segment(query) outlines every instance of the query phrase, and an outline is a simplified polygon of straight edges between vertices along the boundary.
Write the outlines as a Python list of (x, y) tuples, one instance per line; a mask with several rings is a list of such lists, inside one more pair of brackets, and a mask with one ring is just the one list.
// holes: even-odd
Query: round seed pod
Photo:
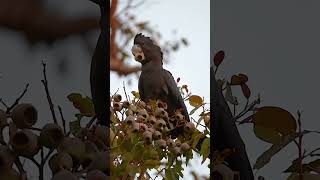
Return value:
[(126, 117), (125, 121), (128, 125), (132, 125), (133, 124), (135, 120), (134, 116), (131, 115)]
[(66, 137), (65, 137), (62, 142), (58, 147), (58, 152), (62, 152), (63, 151), (69, 154), (72, 158), (74, 160), (78, 162), (81, 162), (84, 158), (85, 160), (85, 146), (84, 142), (80, 141), (82, 140), (78, 138)]
[(110, 162), (109, 153), (106, 151), (102, 152), (95, 153), (90, 164), (87, 169), (90, 171), (91, 170), (99, 170), (104, 172), (106, 171), (110, 168), (109, 164)]
[(55, 174), (52, 178), (51, 180), (78, 180), (80, 179), (69, 171), (67, 170), (61, 170)]
[(132, 128), (132, 132), (135, 133), (139, 132), (140, 125), (138, 124), (140, 123), (133, 123)]
[(3, 171), (7, 171), (5, 170), (11, 169), (12, 166), (16, 158), (15, 154), (14, 153), (8, 146), (0, 145), (0, 172)]
[(161, 139), (162, 135), (161, 132), (157, 131), (156, 130), (153, 134), (153, 138), (156, 140)]
[(149, 116), (148, 120), (148, 124), (149, 122), (152, 126), (153, 125), (156, 123), (157, 119), (153, 116)]
[(33, 105), (22, 103), (24, 104), (19, 104), (12, 110), (12, 114), (11, 116), (14, 123), (17, 127), (18, 128), (22, 129), (25, 128), (29, 128), (33, 126), (37, 121), (38, 115), (37, 111)]
[(86, 176), (86, 180), (107, 180), (107, 177), (102, 171), (98, 170), (91, 170), (93, 171), (89, 171)]
[(189, 133), (191, 133), (196, 129), (194, 124), (191, 122), (189, 122), (185, 124), (185, 131)]
[(94, 135), (98, 140), (102, 142), (106, 145), (108, 145), (110, 141), (109, 142), (110, 138), (109, 136), (110, 136), (109, 132), (110, 132), (108, 127), (106, 126), (96, 126), (94, 130)]
[(160, 139), (156, 141), (156, 143), (161, 149), (165, 149), (166, 147), (166, 141), (162, 139)]
[(14, 152), (15, 152), (19, 155), (24, 157), (31, 158), (38, 153), (39, 149), (38, 136), (33, 133), (32, 131), (25, 129), (18, 131), (11, 136), (10, 139), (10, 143), (12, 147)]
[(181, 148), (176, 146), (176, 147), (173, 148), (173, 153), (177, 156), (181, 155)]
[(122, 104), (123, 108), (124, 108), (128, 109), (130, 106), (130, 102), (128, 101), (124, 101)]
[(155, 116), (158, 118), (160, 118), (165, 115), (165, 111), (166, 112), (163, 108), (156, 108), (155, 112)]
[(171, 148), (175, 147), (176, 145), (176, 144), (173, 139), (168, 139), (167, 142), (167, 146)]
[(137, 102), (137, 104), (139, 107), (144, 109), (146, 107), (146, 103), (144, 101), (140, 100), (141, 101)]
[(127, 109), (125, 113), (127, 117), (129, 116), (133, 116), (134, 114), (132, 110), (130, 109), (128, 109), (128, 111)]
[(69, 170), (73, 167), (73, 163), (72, 158), (68, 153), (62, 152), (61, 152), (54, 154), (49, 160), (49, 166), (53, 174), (54, 174), (63, 169)]
[(20, 175), (15, 169), (12, 168), (4, 171), (0, 171), (0, 179), (3, 180), (21, 180)]
[(144, 109), (140, 109), (138, 112), (138, 115), (141, 116), (142, 116), (143, 120), (146, 120), (149, 116), (148, 112)]
[(139, 125), (139, 130), (142, 132), (146, 131), (148, 128), (146, 124), (142, 123), (138, 123)]
[(122, 104), (119, 102), (113, 102), (113, 109), (116, 111), (121, 111), (122, 109)]
[(182, 143), (180, 146), (180, 147), (182, 151), (186, 151), (190, 149), (190, 148), (189, 144), (185, 143)]
[(52, 148), (56, 148), (63, 140), (64, 138), (64, 134), (60, 126), (56, 124), (52, 123), (47, 123), (42, 129), (40, 133), (39, 142), (42, 145), (50, 149)]
[(119, 94), (117, 94), (113, 96), (114, 101), (116, 102), (120, 102), (122, 100), (122, 96)]
[(147, 144), (151, 144), (152, 142), (152, 133), (149, 131), (145, 131), (143, 134), (144, 142)]

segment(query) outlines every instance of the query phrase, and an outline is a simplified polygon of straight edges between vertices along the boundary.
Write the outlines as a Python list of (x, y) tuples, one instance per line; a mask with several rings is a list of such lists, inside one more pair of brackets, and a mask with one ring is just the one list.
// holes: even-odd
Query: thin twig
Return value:
[(47, 78), (46, 73), (46, 62), (45, 64), (42, 60), (43, 70), (44, 80), (41, 80), (42, 84), (43, 83), (47, 97), (48, 102), (49, 104), (53, 119), (55, 124), (57, 124), (57, 121), (54, 109), (54, 105), (53, 105), (51, 97), (49, 91)]
[(166, 169), (167, 168), (162, 168), (159, 172), (157, 169), (158, 172), (154, 179), (155, 180), (159, 175), (159, 174), (163, 177), (161, 173), (162, 171)]
[[(27, 85), (26, 83), (26, 86), (23, 92), (22, 93), (15, 101), (11, 106), (7, 108), (7, 113), (9, 113), (18, 103), (19, 105), (19, 102), (25, 94), (26, 93), (29, 86), (29, 82)], [(4, 105), (6, 106), (5, 103)]]
[(96, 115), (94, 116), (93, 116), (86, 126), (86, 128), (90, 128), (90, 127), (93, 123), (97, 117)]
[(15, 163), (21, 175), (27, 174), (26, 173), (21, 162), (19, 157), (17, 157), (15, 161)]
[(38, 131), (40, 132), (42, 129), (41, 128), (31, 127), (27, 129)]
[(60, 114), (62, 122), (64, 134), (66, 134), (66, 122), (62, 112), (62, 110), (60, 106), (58, 106), (58, 107)]
[(6, 109), (8, 109), (8, 107), (5, 102), (4, 102), (2, 98), (0, 98), (1, 105), (2, 103), (4, 107), (5, 106)]
[(39, 169), (40, 165), (33, 157), (29, 159), (31, 160)]
[(123, 87), (126, 98), (127, 101), (129, 101), (128, 94), (127, 96), (124, 80), (123, 82)]

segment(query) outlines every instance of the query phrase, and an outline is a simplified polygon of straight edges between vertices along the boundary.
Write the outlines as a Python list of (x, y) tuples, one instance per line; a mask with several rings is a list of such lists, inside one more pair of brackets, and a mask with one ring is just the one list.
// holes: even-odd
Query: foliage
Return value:
[[(186, 85), (182, 85), (180, 90), (185, 100), (189, 102), (191, 106), (195, 108), (192, 113), (198, 110), (200, 114), (195, 126), (193, 122), (186, 122), (182, 114), (178, 110), (174, 115), (169, 115), (166, 111), (166, 103), (159, 100), (154, 100), (148, 103), (146, 103), (139, 99), (139, 93), (135, 91), (131, 92), (133, 98), (131, 101), (124, 88), (125, 94), (125, 99), (119, 94), (112, 95), (111, 100), (111, 126), (110, 130), (111, 168), (112, 177), (116, 178), (127, 177), (133, 178), (138, 176), (138, 179), (150, 178), (150, 170), (154, 169), (158, 172), (154, 178), (158, 177), (162, 177), (166, 179), (178, 179), (184, 177), (183, 168), (183, 164), (187, 165), (190, 159), (193, 159), (193, 150), (203, 157), (202, 163), (208, 158), (210, 150), (210, 124), (209, 126), (210, 111), (206, 108), (206, 104), (201, 97), (190, 93)], [(183, 133), (179, 135), (177, 139), (171, 139), (170, 135), (170, 131), (178, 127), (183, 128)], [(205, 128), (203, 133), (195, 128), (200, 125)], [(201, 149), (196, 148), (201, 138), (205, 139), (200, 143)]]
[[(256, 107), (260, 102), (260, 96), (253, 102), (249, 103), (251, 92), (249, 86), (247, 85), (248, 77), (244, 74), (241, 73), (237, 75), (232, 75), (230, 81), (219, 79), (217, 81), (221, 89), (225, 91), (224, 95), (227, 102), (233, 107), (234, 113), (234, 119), (232, 119), (240, 124), (253, 124), (253, 129), (255, 136), (263, 141), (271, 144), (271, 147), (259, 156), (253, 166), (253, 168), (258, 170), (262, 168), (271, 161), (272, 157), (291, 143), (295, 143), (298, 149), (298, 154), (296, 159), (292, 161), (292, 163), (283, 173), (292, 173), (288, 178), (288, 180), (302, 180), (302, 178), (306, 180), (319, 179), (320, 177), (320, 168), (319, 159), (315, 159), (308, 163), (303, 163), (303, 160), (307, 158), (319, 156), (316, 152), (320, 150), (320, 148), (317, 148), (308, 153), (302, 152), (303, 148), (302, 140), (305, 135), (311, 133), (320, 133), (319, 131), (305, 130), (301, 130), (301, 113), (299, 110), (297, 113), (298, 118), (295, 118), (291, 113), (280, 107), (270, 106)], [(242, 111), (237, 114), (237, 109), (240, 105), (237, 97), (233, 95), (232, 88), (235, 86), (240, 86), (244, 97), (246, 98), (246, 102)], [(217, 73), (217, 71), (225, 57), (225, 51), (219, 51), (215, 54), (213, 62), (216, 67), (214, 72)], [(253, 114), (242, 119), (240, 119), (250, 112)], [(215, 157), (214, 161), (220, 160)]]

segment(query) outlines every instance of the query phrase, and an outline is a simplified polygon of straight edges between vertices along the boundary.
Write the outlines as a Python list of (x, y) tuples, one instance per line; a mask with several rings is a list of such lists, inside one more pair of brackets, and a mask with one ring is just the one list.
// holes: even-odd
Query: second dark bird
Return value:
[[(164, 69), (162, 65), (163, 54), (160, 47), (153, 42), (150, 38), (145, 36), (140, 33), (135, 36), (134, 41), (134, 45), (132, 48), (132, 53), (134, 56), (136, 61), (140, 62), (142, 65), (142, 71), (139, 80), (138, 86), (140, 97), (144, 102), (148, 102), (151, 100), (160, 100), (167, 103), (167, 111), (169, 115), (173, 115), (178, 108), (184, 116), (187, 121), (190, 121), (188, 113), (186, 106), (175, 81), (171, 73), (165, 69)], [(183, 128), (177, 128), (170, 132), (173, 139), (179, 134), (182, 133)]]

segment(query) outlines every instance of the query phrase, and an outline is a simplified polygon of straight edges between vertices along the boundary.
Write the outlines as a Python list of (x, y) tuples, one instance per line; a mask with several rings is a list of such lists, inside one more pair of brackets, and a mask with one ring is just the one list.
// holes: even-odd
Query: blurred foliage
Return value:
[[(186, 122), (182, 114), (178, 111), (174, 115), (169, 115), (166, 111), (166, 103), (156, 100), (146, 103), (139, 99), (139, 92), (135, 91), (131, 91), (131, 96), (128, 96), (126, 92), (124, 97), (116, 93), (111, 96), (111, 124), (110, 133), (111, 165), (111, 172), (114, 179), (120, 179), (124, 177), (131, 179), (138, 176), (138, 179), (146, 179), (151, 177), (150, 170), (156, 170), (157, 174), (153, 175), (152, 179), (156, 177), (170, 180), (183, 179), (186, 175), (184, 172), (183, 164), (187, 166), (189, 161), (194, 158), (193, 152), (197, 153), (202, 156), (202, 164), (209, 157), (210, 149), (210, 110), (205, 106), (209, 105), (199, 96), (191, 94), (185, 85), (179, 86), (180, 90), (185, 100), (194, 108), (193, 112), (198, 111), (197, 121), (191, 122)], [(170, 131), (175, 128), (174, 124), (179, 124), (176, 126), (183, 126), (184, 132), (175, 139), (171, 139), (170, 135)], [(203, 126), (203, 132), (196, 129), (199, 126)], [(200, 143), (200, 149), (195, 148)], [(195, 172), (192, 176), (197, 176)], [(200, 142), (201, 138), (205, 140)]]
[[(255, 100), (251, 102), (250, 101), (251, 92), (249, 86), (247, 85), (248, 79), (247, 75), (241, 73), (237, 75), (232, 75), (231, 80), (219, 79), (217, 80), (219, 87), (224, 91), (225, 99), (229, 104), (231, 109), (233, 109), (234, 116), (233, 120), (239, 124), (253, 124), (253, 130), (256, 137), (265, 142), (271, 144), (271, 147), (260, 155), (253, 166), (253, 168), (259, 170), (269, 163), (274, 156), (289, 144), (293, 143), (297, 146), (298, 150), (297, 158), (292, 163), (283, 173), (292, 173), (288, 178), (288, 180), (297, 180), (303, 177), (304, 180), (320, 179), (320, 168), (319, 159), (314, 159), (314, 157), (320, 156), (318, 152), (320, 148), (316, 148), (308, 153), (304, 149), (302, 140), (305, 135), (311, 133), (320, 133), (319, 131), (307, 130), (302, 130), (301, 125), (301, 112), (297, 111), (298, 118), (296, 118), (289, 112), (281, 107), (269, 106), (257, 107), (260, 102), (260, 96)], [(215, 75), (226, 56), (224, 51), (218, 51), (215, 55), (213, 61), (216, 68), (214, 71)], [(241, 86), (242, 93), (246, 100), (245, 103), (240, 104), (238, 101), (238, 97), (234, 96), (232, 87), (236, 86)], [(306, 163), (302, 162), (307, 158), (313, 158), (312, 162)], [(243, 109), (237, 113), (238, 107), (242, 105)], [(253, 115), (247, 115), (250, 111)], [(258, 179), (264, 179), (261, 175)]]
[(110, 0), (111, 8), (110, 18), (111, 43), (110, 68), (112, 71), (116, 71), (119, 75), (125, 75), (139, 71), (140, 69), (137, 65), (137, 67), (130, 66), (126, 61), (132, 59), (131, 55), (127, 53), (129, 48), (131, 48), (130, 42), (131, 42), (135, 35), (142, 32), (149, 35), (153, 40), (159, 44), (164, 54), (164, 63), (169, 59), (171, 53), (179, 50), (181, 46), (187, 46), (188, 42), (186, 38), (181, 38), (177, 40), (164, 41), (162, 44), (162, 37), (161, 33), (156, 30), (153, 26), (153, 22), (137, 20), (137, 11), (134, 10), (139, 7), (142, 8), (148, 2), (143, 0), (142, 1), (130, 0), (126, 1), (116, 0)]

